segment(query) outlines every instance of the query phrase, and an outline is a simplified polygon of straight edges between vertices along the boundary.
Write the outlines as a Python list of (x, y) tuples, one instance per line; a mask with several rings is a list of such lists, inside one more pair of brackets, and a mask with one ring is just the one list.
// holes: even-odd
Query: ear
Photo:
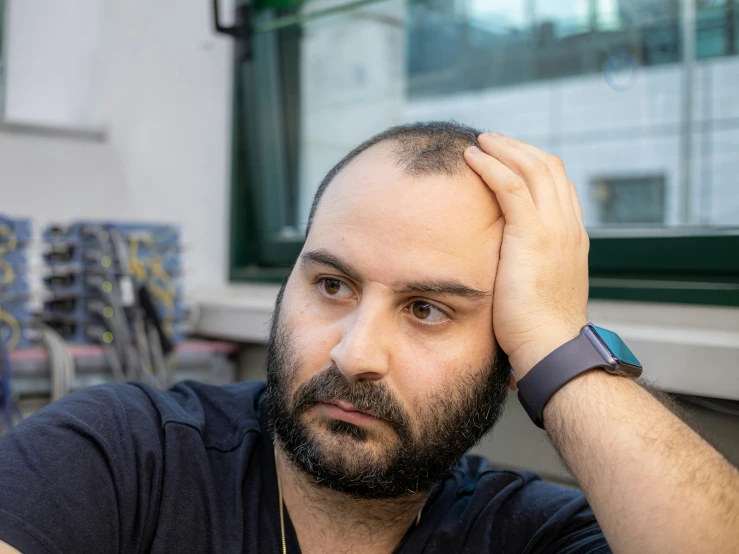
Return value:
[(510, 373), (509, 386), (510, 390), (517, 390), (517, 379), (512, 369)]

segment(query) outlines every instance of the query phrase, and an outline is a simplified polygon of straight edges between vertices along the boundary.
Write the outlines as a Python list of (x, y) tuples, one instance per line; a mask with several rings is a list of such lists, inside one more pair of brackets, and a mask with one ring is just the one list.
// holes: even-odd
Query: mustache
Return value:
[(298, 387), (294, 395), (294, 404), (293, 411), (297, 417), (316, 404), (337, 401), (343, 401), (351, 404), (360, 411), (387, 422), (402, 438), (409, 438), (411, 434), (411, 423), (410, 418), (398, 400), (388, 388), (385, 382), (362, 380), (351, 384), (337, 366), (333, 365), (326, 370), (316, 375)]

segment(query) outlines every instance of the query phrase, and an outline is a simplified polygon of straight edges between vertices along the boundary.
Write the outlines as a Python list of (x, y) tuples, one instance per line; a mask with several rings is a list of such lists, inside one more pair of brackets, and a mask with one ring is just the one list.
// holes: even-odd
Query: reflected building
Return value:
[(299, 221), (305, 220), (316, 185), (335, 162), (365, 138), (395, 123), (448, 118), (480, 128), (510, 134), (559, 155), (566, 162), (570, 178), (577, 185), (588, 227), (660, 227), (739, 225), (739, 195), (735, 194), (739, 163), (735, 153), (739, 138), (739, 64), (736, 45), (736, 0), (698, 2), (696, 16), (696, 59), (691, 86), (689, 164), (684, 163), (686, 107), (684, 92), (680, 3), (676, 0), (584, 0), (567, 4), (553, 0), (520, 0), (503, 5), (485, 0), (392, 0), (324, 22), (305, 25), (300, 52), (301, 117)]

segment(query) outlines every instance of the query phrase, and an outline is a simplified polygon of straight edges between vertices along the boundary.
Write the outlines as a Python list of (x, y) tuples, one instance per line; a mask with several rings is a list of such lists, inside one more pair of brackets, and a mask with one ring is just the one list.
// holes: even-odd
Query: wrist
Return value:
[(543, 411), (555, 394), (573, 380), (579, 381), (574, 386), (583, 384), (577, 377), (593, 369), (601, 369), (600, 373), (626, 376), (632, 379), (642, 375), (642, 365), (616, 333), (592, 324), (585, 324), (578, 333), (573, 329), (553, 335), (551, 339), (538, 341), (535, 346), (518, 352), (511, 363), (514, 370), (523, 373), (523, 377), (518, 376), (516, 384), (520, 401), (526, 411), (537, 426), (544, 428), (544, 418)]
[(518, 380), (522, 379), (534, 366), (555, 350), (579, 335), (581, 329), (586, 323), (581, 326), (576, 328), (563, 328), (556, 331), (531, 342), (521, 347), (517, 350), (509, 355), (509, 361), (514, 372)]
[[(570, 381), (553, 394), (549, 402), (544, 406), (543, 413), (544, 419), (547, 423), (547, 430), (551, 427), (550, 423), (555, 419), (560, 422), (567, 419), (567, 414), (575, 415), (580, 419), (593, 416), (593, 410), (603, 411), (603, 405), (613, 405), (613, 395), (619, 391), (624, 390), (633, 395), (633, 390), (642, 388), (634, 381), (599, 369), (592, 369), (581, 374)], [(572, 409), (567, 409), (575, 403), (579, 404), (579, 410), (588, 414), (579, 413), (575, 414)], [(584, 399), (594, 399), (593, 402), (584, 402)]]

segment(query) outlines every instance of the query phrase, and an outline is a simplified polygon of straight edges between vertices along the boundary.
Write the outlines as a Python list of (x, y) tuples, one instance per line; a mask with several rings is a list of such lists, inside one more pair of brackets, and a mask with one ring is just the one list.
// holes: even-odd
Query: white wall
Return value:
[(113, 149), (107, 144), (93, 140), (73, 139), (4, 131), (0, 127), (0, 212), (19, 217), (32, 217), (37, 224), (80, 217), (89, 217), (88, 211), (94, 211), (97, 216), (103, 218), (112, 218), (118, 215), (133, 212), (129, 188), (124, 181), (119, 162)]
[(180, 223), (183, 228), (183, 240), (189, 248), (186, 259), (191, 287), (225, 283), (228, 217), (227, 208), (229, 182), (232, 46), (231, 39), (216, 37), (211, 28), (210, 3), (161, 0), (156, 2), (107, 0), (103, 11), (101, 51), (106, 67), (101, 84), (100, 112), (105, 119), (112, 147), (119, 158), (124, 180), (128, 184), (133, 211), (131, 215), (143, 220), (163, 219)]
[(67, 126), (92, 126), (91, 105), (94, 98), (99, 66), (98, 38), (101, 1), (95, 0), (6, 0), (6, 9), (4, 43), (6, 63), (4, 118), (8, 121)]
[[(0, 130), (0, 211), (13, 215), (32, 216), (37, 226), (80, 218), (107, 218), (172, 222), (182, 225), (188, 288), (219, 286), (226, 281), (229, 178), (232, 47), (230, 39), (217, 37), (211, 30), (210, 2), (97, 0), (98, 43), (96, 49), (100, 63), (90, 88), (96, 92), (83, 100), (86, 121), (106, 130), (106, 141), (28, 135)], [(53, 97), (56, 91), (72, 91), (74, 84), (43, 80), (43, 74), (37, 73), (37, 87)], [(17, 49), (9, 51), (8, 68), (22, 62)], [(42, 0), (31, 0), (40, 11), (47, 8)], [(62, 58), (63, 40), (52, 53)], [(27, 14), (27, 21), (34, 21), (33, 14)], [(91, 21), (79, 20), (82, 27)]]

